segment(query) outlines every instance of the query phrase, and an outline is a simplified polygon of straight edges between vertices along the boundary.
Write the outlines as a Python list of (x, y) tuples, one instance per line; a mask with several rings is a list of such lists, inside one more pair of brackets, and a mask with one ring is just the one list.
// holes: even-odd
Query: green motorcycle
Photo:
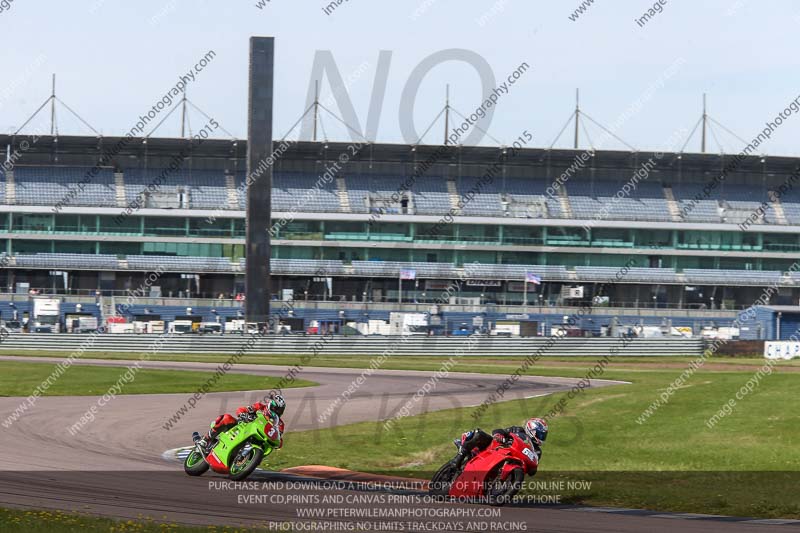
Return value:
[(191, 476), (199, 476), (205, 473), (209, 468), (218, 473), (227, 475), (232, 480), (238, 481), (243, 480), (251, 474), (261, 462), (263, 458), (271, 453), (274, 448), (270, 441), (276, 437), (278, 430), (278, 422), (277, 417), (269, 418), (261, 411), (245, 413), (239, 417), (238, 423), (233, 427), (219, 435), (216, 442), (207, 454), (201, 445), (196, 442), (184, 462), (184, 471)]

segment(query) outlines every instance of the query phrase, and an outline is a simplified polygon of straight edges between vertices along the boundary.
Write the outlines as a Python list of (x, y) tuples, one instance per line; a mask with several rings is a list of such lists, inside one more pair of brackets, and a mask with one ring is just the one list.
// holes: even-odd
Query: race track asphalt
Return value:
[[(731, 521), (713, 518), (648, 515), (564, 506), (515, 506), (498, 509), (472, 504), (430, 502), (413, 491), (376, 491), (375, 487), (331, 486), (329, 482), (299, 482), (295, 475), (259, 471), (251, 480), (266, 484), (250, 492), (224, 485), (226, 478), (211, 473), (199, 478), (186, 477), (179, 462), (165, 460), (163, 452), (191, 444), (190, 432), (205, 430), (212, 418), (263, 397), (264, 391), (206, 394), (169, 429), (164, 429), (169, 417), (186, 405), (190, 394), (120, 395), (99, 409), (94, 420), (73, 435), (68, 429), (98, 401), (98, 397), (44, 397), (8, 428), (0, 428), (0, 506), (62, 509), (122, 518), (146, 517), (195, 525), (266, 525), (280, 530), (280, 522), (291, 522), (301, 528), (325, 523), (333, 530), (345, 530), (360, 522), (365, 529), (391, 531), (480, 531), (489, 530), (634, 532), (639, 531), (723, 531), (759, 531), (773, 523)], [(334, 414), (320, 423), (319, 415), (362, 375), (364, 370), (307, 367), (297, 377), (319, 383), (316, 387), (284, 389), (288, 405), (286, 446), (291, 446), (291, 432), (388, 418), (432, 376), (432, 372), (375, 370)], [(480, 404), (508, 375), (449, 373), (423, 401), (412, 403), (411, 414)], [(535, 398), (572, 388), (576, 378), (523, 377), (504, 399)], [(214, 371), (217, 363), (142, 361), (141, 368)], [(232, 372), (281, 377), (287, 374), (288, 367), (237, 364)], [(0, 422), (5, 421), (24, 398), (0, 397)], [(134, 361), (80, 359), (75, 364), (126, 367)], [(0, 357), (0, 371), (4, 360), (58, 363), (58, 358), (20, 357)], [(299, 516), (305, 508), (323, 508), (322, 517)], [(375, 509), (405, 508), (395, 520)], [(592, 380), (593, 387), (616, 385), (622, 382)], [(351, 500), (322, 504), (324, 496)], [(383, 502), (367, 501), (370, 494), (382, 494)], [(467, 430), (469, 422), (453, 425)], [(498, 512), (499, 516), (476, 516)]]

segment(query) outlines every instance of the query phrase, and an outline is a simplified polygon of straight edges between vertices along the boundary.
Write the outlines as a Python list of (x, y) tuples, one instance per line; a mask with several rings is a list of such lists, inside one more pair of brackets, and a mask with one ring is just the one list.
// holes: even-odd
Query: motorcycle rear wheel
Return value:
[[(242, 480), (248, 477), (258, 466), (263, 458), (264, 454), (263, 450), (259, 447), (250, 445), (247, 443), (242, 443), (231, 452), (232, 461), (230, 467), (229, 479), (236, 481)], [(247, 456), (240, 461), (237, 461), (243, 448), (249, 445), (251, 448)]]
[(436, 473), (435, 473), (430, 482), (428, 491), (429, 495), (437, 497), (447, 497), (451, 486), (459, 472), (456, 458), (444, 464)]
[(499, 479), (501, 471), (497, 471), (497, 476), (492, 480), (487, 483), (485, 494), (489, 504), (495, 506), (501, 506), (513, 501), (514, 496), (521, 490), (525, 474), (521, 467), (517, 467), (512, 469), (506, 480)]
[(185, 473), (191, 476), (199, 476), (205, 473), (210, 467), (201, 454), (194, 448), (187, 456), (184, 462), (184, 467)]

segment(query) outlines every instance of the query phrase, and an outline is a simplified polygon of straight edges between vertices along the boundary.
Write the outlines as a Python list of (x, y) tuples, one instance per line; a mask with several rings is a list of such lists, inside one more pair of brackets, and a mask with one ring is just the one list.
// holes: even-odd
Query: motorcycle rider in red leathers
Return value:
[(515, 434), (524, 440), (530, 441), (538, 459), (542, 456), (542, 446), (547, 437), (548, 431), (547, 421), (534, 417), (526, 421), (525, 427), (513, 426), (507, 428), (493, 430), (491, 436), (478, 428), (462, 434), (462, 444), (459, 453), (458, 464), (459, 468), (473, 455), (487, 448), (493, 441), (504, 442), (509, 439), (511, 434)]
[(202, 447), (207, 453), (211, 450), (216, 442), (217, 437), (222, 433), (235, 426), (243, 415), (251, 415), (258, 411), (263, 411), (267, 418), (273, 420), (272, 426), (267, 432), (267, 437), (270, 444), (279, 449), (283, 447), (284, 422), (282, 418), (286, 405), (285, 401), (280, 394), (270, 395), (268, 403), (257, 402), (250, 406), (239, 407), (236, 412), (236, 418), (226, 413), (217, 417), (213, 423), (207, 435), (201, 439), (198, 433), (193, 434), (194, 441)]

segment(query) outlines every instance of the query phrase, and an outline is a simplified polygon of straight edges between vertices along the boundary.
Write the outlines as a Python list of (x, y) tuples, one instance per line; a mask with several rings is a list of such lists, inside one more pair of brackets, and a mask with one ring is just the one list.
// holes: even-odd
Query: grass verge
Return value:
[[(368, 368), (380, 352), (370, 355), (330, 355), (320, 354), (312, 357), (303, 364), (301, 360), (304, 354), (246, 354), (238, 360), (238, 364), (254, 364), (284, 366), (288, 367), (296, 365), (313, 367), (348, 368)], [(513, 371), (525, 358), (520, 356), (496, 357), (486, 357), (466, 355), (452, 371), (490, 373), (504, 373), (506, 369)], [(650, 357), (621, 357), (611, 360), (614, 366), (631, 370), (640, 367), (648, 370), (658, 366), (681, 366), (697, 358), (695, 357), (654, 356)], [(439, 370), (444, 358), (432, 356), (392, 356), (380, 366), (386, 370)], [(580, 372), (590, 362), (595, 364), (597, 357), (551, 357), (546, 355), (537, 363), (535, 373), (539, 375), (559, 375), (559, 373), (547, 373), (550, 367), (565, 370), (574, 367)], [(221, 363), (229, 360), (229, 354), (159, 353), (149, 358), (154, 361)], [(750, 367), (754, 369), (764, 364), (764, 358), (722, 357), (715, 356), (708, 359), (707, 365), (726, 365), (733, 369), (737, 367)], [(0, 356), (41, 357), (65, 357), (65, 352), (49, 350), (34, 351), (28, 350), (0, 350)], [(130, 352), (101, 352), (86, 352), (84, 359), (132, 360), (138, 355)], [(800, 359), (780, 363), (785, 367), (796, 367), (800, 371)]]
[[(628, 381), (633, 384), (586, 390), (570, 400), (564, 414), (552, 420), (539, 475), (529, 481), (556, 483), (527, 491), (528, 495), (546, 494), (556, 496), (560, 502), (656, 509), (663, 511), (703, 513), (770, 518), (800, 518), (800, 502), (796, 497), (796, 487), (800, 481), (800, 456), (797, 452), (800, 432), (793, 409), (800, 384), (800, 375), (779, 365), (752, 391), (736, 402), (734, 410), (710, 428), (705, 423), (753, 377), (756, 368), (746, 371), (698, 371), (644, 422), (640, 416), (681, 373), (682, 369), (627, 370), (624, 362), (609, 366), (601, 378)], [(382, 423), (362, 423), (336, 428), (288, 434), (284, 449), (269, 458), (266, 468), (277, 469), (298, 465), (323, 464), (362, 471), (427, 478), (456, 452), (451, 440), (467, 429), (481, 427), (487, 430), (519, 423), (528, 417), (548, 412), (566, 393), (494, 404), (477, 419), (472, 418), (475, 407), (451, 409), (403, 419), (389, 432)], [(584, 375), (595, 361), (581, 369), (557, 369), (559, 375)], [(569, 489), (569, 483), (580, 482), (577, 489)], [(541, 374), (542, 368), (535, 367), (530, 373)], [(388, 411), (407, 400), (400, 399)]]
[[(558, 496), (559, 502), (770, 518), (800, 518), (800, 504), (795, 496), (800, 480), (800, 456), (797, 452), (800, 430), (792, 410), (800, 384), (799, 361), (781, 362), (712, 429), (705, 424), (764, 364), (764, 359), (711, 358), (672, 395), (651, 417), (640, 423), (638, 418), (681, 373), (693, 358), (613, 358), (600, 378), (630, 381), (631, 385), (585, 390), (569, 401), (565, 413), (551, 421), (551, 430), (540, 472), (533, 480), (546, 485), (544, 490), (527, 491), (529, 496), (541, 493)], [(384, 431), (382, 423), (365, 423), (324, 430), (288, 433), (285, 449), (269, 457), (268, 469), (311, 464), (323, 464), (358, 470), (426, 478), (456, 451), (450, 442), (464, 430), (478, 426), (487, 429), (519, 423), (528, 417), (548, 412), (565, 394), (556, 395), (494, 404), (477, 419), (470, 417), (475, 408), (459, 408), (403, 419), (390, 431)], [(594, 358), (544, 358), (530, 369), (529, 375), (581, 377), (597, 362)], [(522, 359), (518, 357), (483, 359), (465, 356), (451, 371), (503, 374), (513, 372)], [(382, 369), (439, 370), (443, 361), (434, 357), (397, 357), (385, 361)], [(318, 356), (308, 362), (307, 366), (368, 368), (371, 356)], [(299, 363), (300, 355), (246, 356), (241, 363), (291, 365)], [(169, 354), (158, 359), (211, 362), (224, 361), (225, 355)], [(90, 354), (96, 358), (130, 359), (132, 354)], [(389, 406), (389, 413), (408, 399), (404, 398)], [(568, 488), (568, 482), (577, 482), (582, 488)]]
[[(44, 392), (44, 396), (100, 395), (106, 393), (111, 386), (115, 385), (128, 370), (124, 367), (109, 367), (73, 365)], [(205, 372), (174, 370), (157, 370), (143, 369), (136, 372), (133, 380), (124, 384), (122, 394), (147, 394), (193, 392), (203, 383), (213, 376), (214, 372)], [(38, 386), (49, 377), (57, 366), (51, 363), (0, 361), (0, 396), (27, 396)], [(210, 391), (215, 392), (247, 390), (268, 390), (278, 382), (280, 378), (228, 373), (215, 382)], [(291, 386), (310, 386), (316, 383), (297, 379)]]
[(21, 510), (0, 508), (0, 524), (4, 533), (74, 533), (78, 532), (99, 533), (117, 532), (146, 533), (232, 533), (260, 531), (268, 531), (264, 529), (244, 529), (225, 526), (221, 527), (211, 526), (200, 528), (182, 526), (174, 523), (167, 523), (150, 520), (115, 520), (95, 517), (68, 512), (39, 510)]

